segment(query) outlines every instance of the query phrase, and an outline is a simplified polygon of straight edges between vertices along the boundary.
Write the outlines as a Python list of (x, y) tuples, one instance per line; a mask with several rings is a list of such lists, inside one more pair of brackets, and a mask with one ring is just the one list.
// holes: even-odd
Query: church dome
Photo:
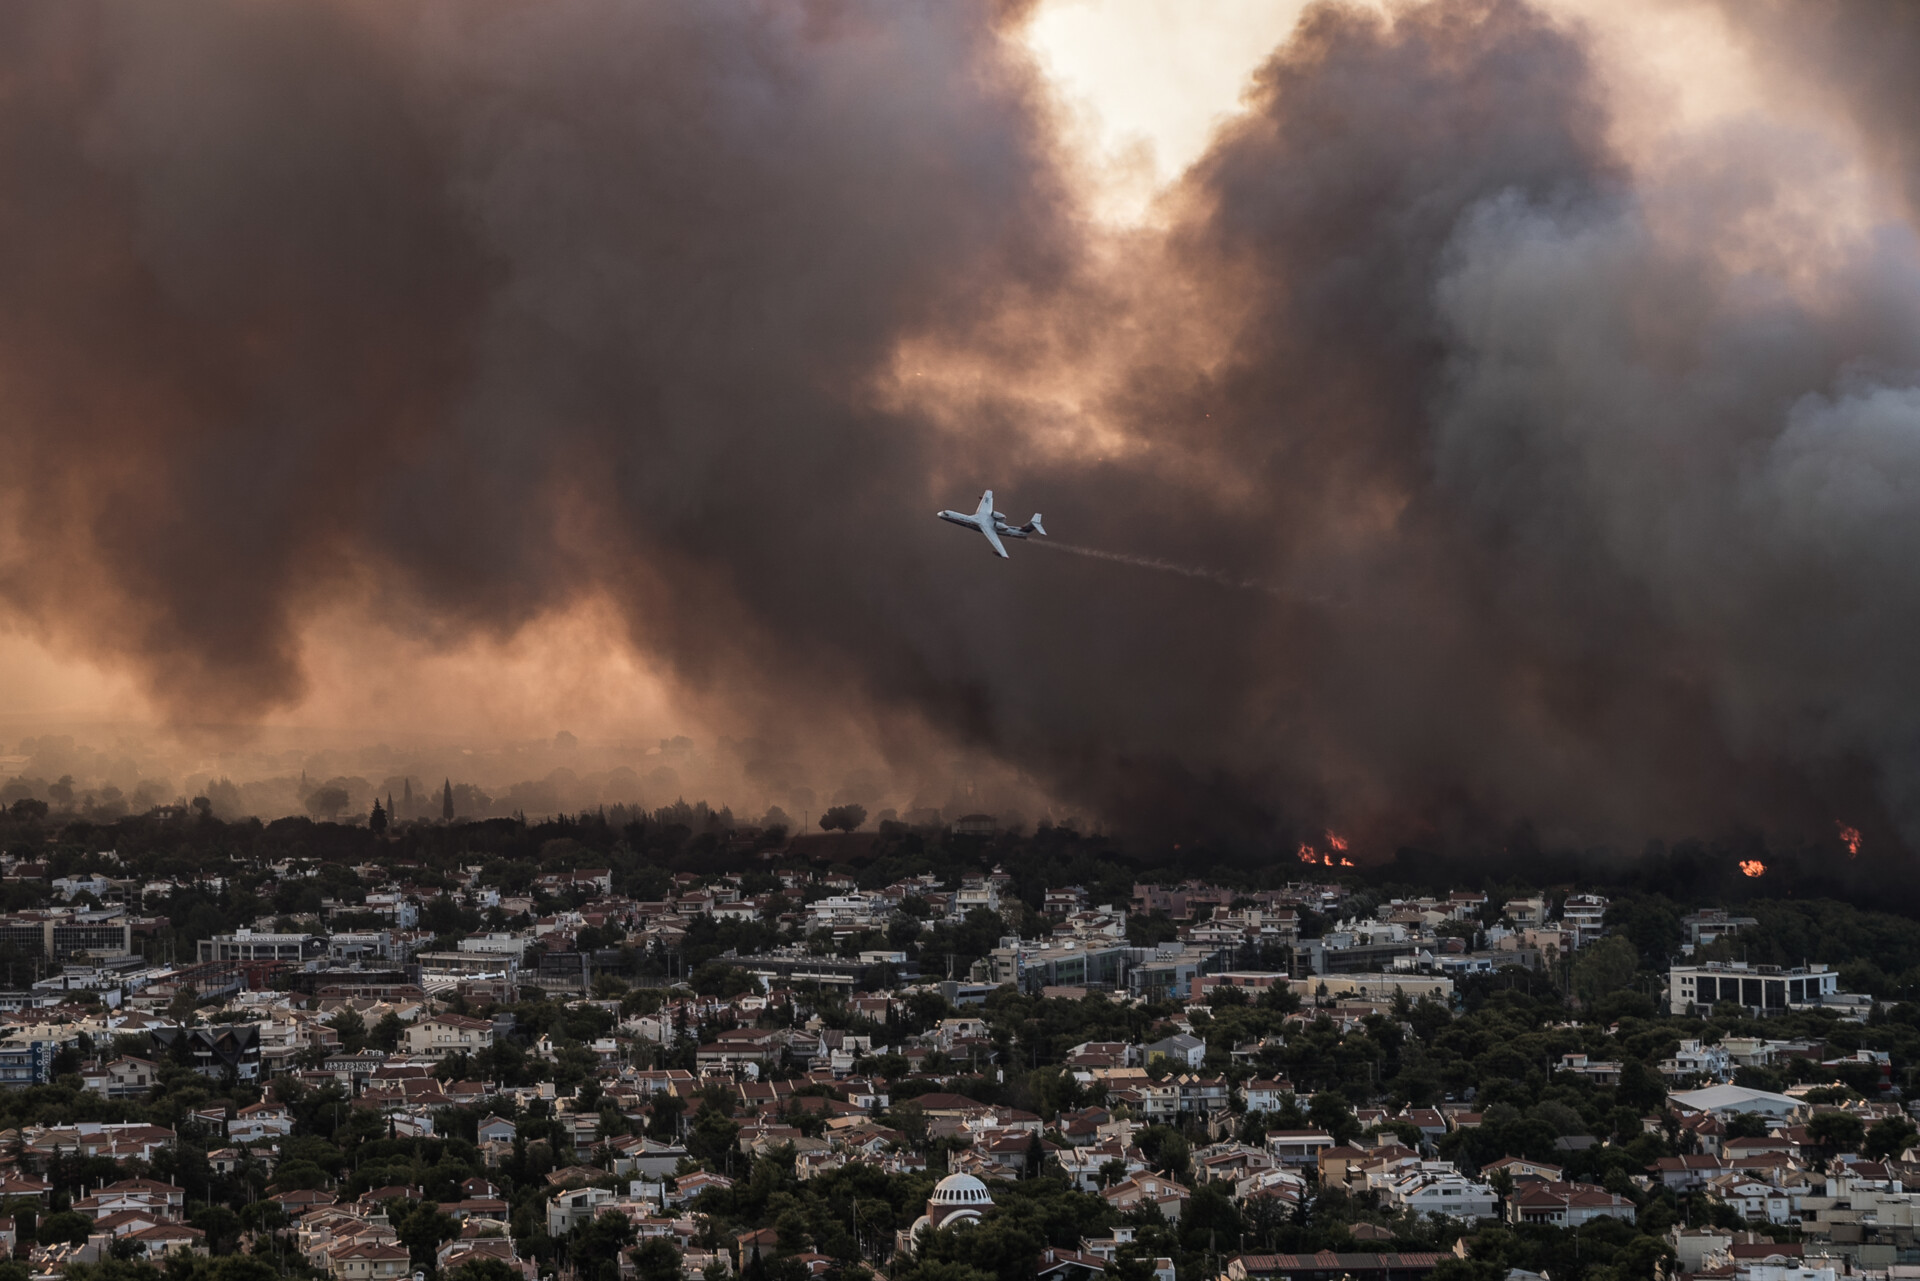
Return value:
[(977, 1208), (992, 1205), (990, 1193), (983, 1182), (970, 1175), (961, 1173), (947, 1176), (937, 1183), (929, 1198), (929, 1205), (959, 1207), (964, 1206)]
[(973, 1176), (961, 1173), (947, 1176), (937, 1183), (926, 1204), (925, 1224), (935, 1229), (967, 1222), (978, 1222), (983, 1211), (993, 1206), (990, 1193), (984, 1183)]

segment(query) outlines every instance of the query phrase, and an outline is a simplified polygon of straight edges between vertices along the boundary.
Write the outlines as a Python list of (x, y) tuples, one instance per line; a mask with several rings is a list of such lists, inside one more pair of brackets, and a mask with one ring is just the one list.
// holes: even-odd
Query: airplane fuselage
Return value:
[(1002, 537), (1028, 538), (1031, 533), (1046, 534), (1037, 511), (1027, 525), (1015, 526), (1006, 523), (1005, 515), (994, 509), (992, 490), (987, 490), (982, 496), (980, 504), (976, 511), (970, 514), (948, 509), (939, 510), (935, 515), (941, 520), (974, 529), (983, 534), (997, 556), (1005, 558), (1007, 553), (1001, 541)]
[(1006, 524), (1004, 516), (997, 513), (989, 520), (983, 521), (970, 514), (949, 510), (937, 512), (938, 518), (956, 524), (983, 531), (990, 528), (999, 535), (1024, 539), (1030, 535), (1020, 527)]

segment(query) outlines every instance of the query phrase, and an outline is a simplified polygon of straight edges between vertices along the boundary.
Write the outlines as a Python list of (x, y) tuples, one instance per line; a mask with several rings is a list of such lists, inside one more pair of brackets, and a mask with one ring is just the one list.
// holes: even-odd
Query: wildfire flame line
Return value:
[(1836, 825), (1840, 841), (1846, 846), (1850, 858), (1857, 857), (1861, 844), (1861, 836), (1858, 829), (1836, 820)]
[[(1329, 852), (1320, 852), (1311, 843), (1303, 842), (1298, 846), (1297, 856), (1304, 864), (1331, 867), (1354, 867), (1353, 861), (1343, 855), (1348, 846), (1348, 842), (1335, 834), (1329, 832), (1325, 834)], [(1336, 862), (1335, 854), (1342, 855)]]
[(1739, 863), (1739, 867), (1744, 876), (1751, 878), (1756, 878), (1764, 875), (1767, 870), (1766, 866), (1761, 860), (1743, 860)]

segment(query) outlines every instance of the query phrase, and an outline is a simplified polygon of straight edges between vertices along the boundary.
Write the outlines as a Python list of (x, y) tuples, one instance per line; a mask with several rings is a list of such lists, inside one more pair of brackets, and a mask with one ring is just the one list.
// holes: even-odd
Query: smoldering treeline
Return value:
[[(133, 665), (177, 719), (244, 719), (302, 696), (301, 622), (336, 593), (365, 592), (395, 626), (431, 635), (502, 634), (590, 592), (616, 598), (638, 647), (754, 725), (847, 728), (908, 768), (959, 743), (997, 756), (1056, 796), (1151, 833), (1353, 829), (1376, 844), (1496, 832), (1521, 821), (1588, 840), (1757, 828), (1822, 834), (1836, 815), (1916, 832), (1912, 545), (1920, 527), (1920, 263), (1910, 218), (1843, 232), (1795, 219), (1801, 182), (1845, 166), (1840, 125), (1778, 136), (1760, 122), (1658, 160), (1617, 154), (1587, 32), (1514, 0), (1440, 0), (1396, 12), (1317, 7), (1260, 73), (1249, 108), (1167, 198), (1165, 232), (1108, 232), (1089, 222), (1042, 83), (993, 5), (568, 3), (201, 5), (187, 15), (108, 5), (23, 6), (1, 15), (0, 430), (8, 447), (0, 586), (15, 613), (63, 643)], [(1261, 592), (1031, 550), (1002, 565), (928, 517), (987, 486), (1074, 542), (1279, 587)], [(1739, 6), (1732, 16), (1761, 61), (1814, 22), (1837, 64), (1879, 7)], [(1812, 121), (1827, 91), (1862, 124), (1861, 154), (1897, 177), (1914, 143), (1837, 74), (1805, 69)], [(1091, 433), (1063, 431), (1035, 387), (1074, 384)], [(964, 386), (963, 422), (939, 398)]]

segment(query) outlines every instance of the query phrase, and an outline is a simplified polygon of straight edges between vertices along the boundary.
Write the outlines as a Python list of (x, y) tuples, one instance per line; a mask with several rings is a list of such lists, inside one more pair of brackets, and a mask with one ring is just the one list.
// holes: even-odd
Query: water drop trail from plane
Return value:
[(1142, 568), (1172, 573), (1236, 590), (1256, 591), (1287, 599), (1292, 597), (1271, 584), (1255, 579), (1240, 578), (1222, 571), (1183, 565), (1165, 560), (1103, 550), (1064, 542), (1051, 538), (1030, 544), (1082, 556)]

